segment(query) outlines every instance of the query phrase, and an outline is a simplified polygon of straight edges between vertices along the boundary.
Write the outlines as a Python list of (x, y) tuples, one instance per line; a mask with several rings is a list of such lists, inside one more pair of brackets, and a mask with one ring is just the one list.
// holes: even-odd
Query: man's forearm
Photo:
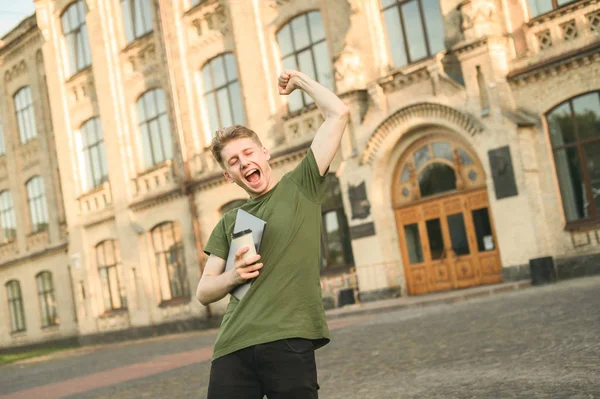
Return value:
[(294, 82), (299, 89), (307, 93), (311, 97), (322, 112), (326, 120), (329, 117), (336, 117), (345, 116), (347, 113), (347, 106), (332, 92), (319, 83), (303, 73), (299, 73), (296, 77), (297, 80)]
[(227, 295), (237, 285), (232, 275), (232, 270), (229, 270), (221, 274), (213, 276), (209, 275), (203, 275), (198, 285), (196, 296), (199, 301), (205, 306), (221, 299)]

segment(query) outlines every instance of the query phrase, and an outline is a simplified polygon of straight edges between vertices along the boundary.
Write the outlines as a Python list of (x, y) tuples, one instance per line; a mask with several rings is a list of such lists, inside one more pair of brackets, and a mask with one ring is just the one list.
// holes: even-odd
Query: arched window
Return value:
[(389, 44), (394, 66), (401, 67), (434, 55), (444, 49), (444, 23), (440, 9), (439, 0), (381, 0), (382, 12), (386, 27)]
[(238, 77), (236, 60), (232, 53), (227, 53), (218, 56), (206, 63), (202, 69), (203, 84), (204, 92), (204, 100), (209, 118), (210, 128), (207, 134), (207, 144), (209, 144), (213, 133), (220, 128), (230, 126), (236, 124), (244, 124), (245, 119), (243, 105)]
[(0, 226), (2, 230), (2, 233), (0, 237), (0, 243), (2, 243), (14, 240), (16, 236), (16, 224), (15, 213), (12, 196), (10, 190), (5, 190), (0, 193)]
[(36, 276), (37, 289), (41, 315), (42, 327), (46, 327), (59, 324), (59, 320), (57, 312), (57, 308), (54, 295), (54, 287), (52, 278), (52, 274), (48, 271), (43, 271)]
[(19, 281), (15, 280), (11, 280), (5, 284), (7, 294), (8, 306), (10, 315), (11, 325), (11, 329), (12, 333), (24, 331), (26, 330), (25, 316), (23, 304), (23, 300)]
[(37, 134), (33, 104), (30, 87), (26, 86), (17, 91), (14, 97), (15, 108), (20, 140), (20, 143), (23, 144), (35, 138)]
[(26, 188), (30, 213), (30, 218), (31, 232), (33, 233), (46, 230), (48, 225), (48, 216), (44, 185), (44, 181), (42, 177), (38, 176), (33, 176), (26, 184)]
[(164, 91), (161, 89), (153, 89), (144, 93), (137, 101), (137, 105), (139, 124), (142, 142), (143, 153), (146, 167), (150, 167), (157, 164), (165, 161), (171, 159), (173, 153), (171, 131), (168, 117)]
[(64, 12), (61, 17), (62, 26), (62, 30), (66, 40), (67, 50), (69, 61), (69, 75), (71, 76), (91, 65), (91, 54), (89, 44), (87, 27), (85, 22), (86, 12), (86, 5), (84, 0), (78, 0), (70, 5)]
[(97, 116), (85, 122), (80, 128), (81, 142), (81, 152), (82, 156), (81, 160), (83, 163), (81, 170), (82, 176), (82, 189), (86, 191), (100, 185), (108, 180), (108, 175), (105, 148), (103, 140), (103, 134), (100, 120)]
[(344, 210), (339, 181), (335, 175), (329, 174), (326, 177), (324, 198), (321, 209), (322, 211), (322, 264), (323, 272), (336, 271), (349, 268), (354, 262), (349, 231), (346, 215)]
[(167, 301), (175, 298), (184, 297), (189, 297), (190, 291), (184, 254), (184, 249), (180, 227), (178, 223), (174, 222), (165, 222), (152, 229), (151, 233), (152, 241), (157, 267), (161, 298), (162, 301)]
[(153, 30), (152, 20), (151, 5), (150, 0), (121, 0), (122, 14), (126, 39), (128, 43), (129, 43)]
[[(309, 76), (331, 90), (334, 90), (334, 78), (331, 63), (331, 59), (327, 45), (326, 37), (322, 17), (320, 11), (314, 11), (297, 16), (279, 30), (276, 36), (280, 51), (281, 58), (284, 68), (298, 70)], [(299, 91), (296, 91), (289, 96), (288, 108), (290, 112), (298, 111), (313, 102), (309, 96)]]
[(238, 208), (245, 204), (248, 201), (245, 199), (238, 199), (231, 201), (222, 206), (220, 210), (221, 215), (223, 215), (228, 212), (236, 208)]
[(100, 278), (103, 303), (105, 312), (127, 308), (127, 301), (125, 289), (123, 282), (123, 275), (118, 244), (115, 240), (106, 240), (96, 245), (96, 258), (97, 266)]
[(398, 206), (432, 196), (463, 189), (481, 187), (485, 185), (484, 174), (480, 164), (475, 161), (475, 156), (458, 144), (439, 138), (427, 138), (416, 143), (409, 148), (401, 160), (394, 174), (393, 196), (395, 205)]
[(559, 105), (547, 113), (546, 117), (564, 211), (567, 222), (573, 222), (600, 218), (600, 92), (592, 92), (574, 98)]

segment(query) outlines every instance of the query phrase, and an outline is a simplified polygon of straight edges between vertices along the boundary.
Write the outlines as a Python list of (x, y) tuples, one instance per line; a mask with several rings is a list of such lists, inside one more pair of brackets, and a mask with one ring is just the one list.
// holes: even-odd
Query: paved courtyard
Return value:
[[(321, 388), (320, 397), (325, 399), (370, 398), (600, 398), (600, 277), (573, 280), (460, 303), (331, 320), (332, 343), (317, 352)], [(64, 397), (92, 399), (175, 398), (205, 398), (209, 371), (210, 348), (215, 336), (215, 331), (206, 331), (92, 348), (83, 348), (55, 355), (48, 359), (0, 367), (0, 398), (49, 398)]]

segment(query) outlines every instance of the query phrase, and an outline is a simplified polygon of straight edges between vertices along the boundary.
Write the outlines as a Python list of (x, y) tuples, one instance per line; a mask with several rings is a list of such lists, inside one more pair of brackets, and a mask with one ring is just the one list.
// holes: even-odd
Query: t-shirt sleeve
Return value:
[(222, 259), (226, 260), (228, 255), (229, 249), (229, 241), (227, 238), (227, 236), (224, 217), (223, 216), (213, 230), (209, 238), (207, 243), (204, 248), (204, 252), (208, 255), (213, 255), (217, 256)]
[(327, 171), (324, 176), (321, 176), (319, 170), (313, 151), (310, 148), (303, 160), (290, 172), (289, 177), (300, 189), (306, 197), (315, 202), (321, 202), (324, 192)]

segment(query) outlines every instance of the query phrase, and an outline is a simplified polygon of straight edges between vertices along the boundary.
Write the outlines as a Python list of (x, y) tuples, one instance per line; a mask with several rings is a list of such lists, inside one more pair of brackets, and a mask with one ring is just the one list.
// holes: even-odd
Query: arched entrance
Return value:
[(445, 135), (433, 135), (420, 140), (411, 145), (397, 164), (393, 175), (392, 198), (409, 294), (420, 294), (498, 282), (502, 280), (501, 266), (495, 231), (489, 207), (484, 171), (476, 155), (467, 147)]

